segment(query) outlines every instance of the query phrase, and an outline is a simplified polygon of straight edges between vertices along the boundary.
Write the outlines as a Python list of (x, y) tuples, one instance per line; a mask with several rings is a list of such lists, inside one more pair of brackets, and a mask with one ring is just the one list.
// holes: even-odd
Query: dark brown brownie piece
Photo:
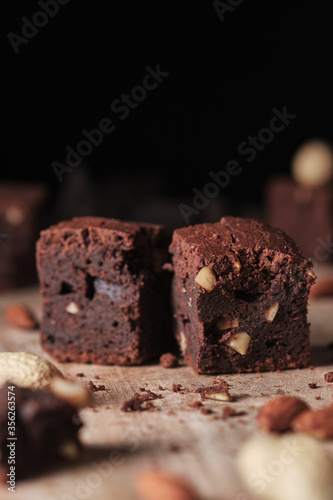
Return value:
[(37, 280), (37, 276), (35, 262), (35, 246), (39, 233), (43, 209), (45, 205), (48, 194), (48, 190), (46, 186), (39, 184), (18, 184), (6, 182), (7, 183), (0, 182), (0, 291), (14, 288), (31, 284)]
[(7, 444), (12, 445), (12, 457), (15, 453), (15, 476), (17, 481), (37, 474), (63, 461), (79, 457), (80, 447), (78, 436), (78, 431), (82, 425), (76, 409), (66, 402), (47, 392), (39, 390), (35, 391), (16, 387), (12, 391), (15, 395), (15, 430), (14, 435), (17, 439), (13, 441), (6, 439), (11, 437), (8, 432), (8, 415), (10, 403), (8, 403), (8, 387), (13, 387), (9, 381), (0, 390), (0, 482), (6, 483), (9, 479), (7, 475), (13, 465), (10, 459), (10, 449)]
[(278, 227), (284, 231), (293, 238), (300, 247), (305, 256), (310, 258), (314, 258), (318, 261), (325, 261), (333, 260), (333, 254), (332, 241), (328, 241), (333, 229), (333, 189), (332, 185), (328, 185), (316, 188), (302, 187), (290, 178), (286, 177), (279, 177), (271, 179), (266, 188), (265, 204), (266, 218), (268, 223), (274, 227)]
[(164, 353), (160, 358), (160, 366), (161, 366), (168, 369), (175, 368), (179, 366), (178, 357), (171, 353)]
[(308, 366), (310, 357), (309, 328), (307, 320), (307, 305), (310, 288), (315, 280), (311, 262), (305, 259), (294, 242), (281, 231), (272, 228), (255, 220), (226, 217), (217, 223), (197, 225), (175, 230), (171, 249), (175, 274), (173, 284), (173, 299), (176, 316), (176, 335), (187, 362), (199, 373), (218, 373), (251, 372)]
[(98, 218), (76, 218), (68, 222), (62, 222), (42, 232), (37, 247), (37, 260), (43, 300), (42, 343), (44, 349), (61, 362), (72, 361), (88, 363), (131, 365), (143, 362), (173, 348), (171, 317), (170, 290), (171, 272), (162, 268), (169, 258), (164, 230), (161, 226)]

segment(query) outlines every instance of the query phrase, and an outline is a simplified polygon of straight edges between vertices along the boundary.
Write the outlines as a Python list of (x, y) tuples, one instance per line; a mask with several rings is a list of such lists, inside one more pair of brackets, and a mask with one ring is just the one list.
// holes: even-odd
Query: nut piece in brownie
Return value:
[(0, 291), (28, 285), (37, 281), (37, 276), (35, 262), (35, 245), (39, 235), (41, 215), (48, 195), (48, 190), (46, 186), (39, 184), (18, 184), (6, 182), (7, 183), (0, 182)]
[[(80, 451), (80, 444), (78, 438), (78, 431), (82, 425), (76, 409), (68, 403), (45, 391), (39, 390), (35, 391), (18, 387), (12, 388), (12, 383), (8, 382), (0, 390), (0, 483), (7, 483), (10, 479), (11, 468), (14, 462), (9, 459), (15, 457), (15, 476), (18, 480), (38, 474), (44, 470), (60, 463), (64, 460), (72, 460), (79, 457)], [(15, 415), (15, 430), (14, 435), (17, 439), (11, 441), (7, 439), (11, 437), (8, 432), (8, 414), (13, 406)], [(15, 403), (10, 403), (8, 391), (15, 394)]]
[(215, 373), (251, 372), (308, 366), (310, 357), (309, 326), (307, 320), (307, 305), (310, 288), (315, 280), (311, 262), (305, 259), (294, 242), (280, 230), (274, 229), (255, 220), (226, 217), (217, 223), (197, 225), (175, 230), (170, 249), (173, 255), (173, 263), (175, 274), (173, 282), (173, 300), (176, 316), (176, 335), (187, 362), (199, 373)]
[(76, 218), (68, 222), (62, 222), (42, 232), (37, 247), (37, 260), (43, 300), (42, 339), (43, 348), (61, 362), (71, 361), (89, 363), (131, 365), (141, 363), (171, 349), (174, 341), (172, 335), (170, 294), (171, 272), (162, 268), (168, 259), (167, 243), (163, 227), (155, 225), (90, 217), (86, 218)]

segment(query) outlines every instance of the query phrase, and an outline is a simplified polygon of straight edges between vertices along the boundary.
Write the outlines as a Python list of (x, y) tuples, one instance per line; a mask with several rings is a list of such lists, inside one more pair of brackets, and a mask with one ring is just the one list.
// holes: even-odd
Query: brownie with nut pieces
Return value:
[(37, 277), (35, 261), (35, 245), (38, 238), (43, 212), (48, 196), (48, 189), (45, 185), (39, 184), (17, 184), (13, 182), (0, 182), (0, 291), (11, 289), (32, 284), (37, 281)]
[(309, 325), (307, 319), (307, 306), (310, 289), (315, 280), (311, 262), (304, 258), (295, 243), (281, 231), (252, 219), (225, 217), (219, 223), (195, 225), (175, 230), (170, 250), (173, 255), (174, 276), (173, 283), (173, 300), (176, 322), (176, 335), (186, 361), (199, 373), (226, 373), (267, 371), (308, 366), (310, 358)]
[(68, 403), (45, 391), (14, 387), (8, 381), (0, 390), (0, 482), (10, 487), (10, 483), (7, 484), (11, 477), (20, 480), (37, 474), (64, 461), (72, 460), (79, 457), (81, 447), (78, 436), (78, 431), (82, 425), (76, 409)]
[(37, 245), (37, 259), (43, 303), (42, 335), (41, 339), (43, 348), (61, 362), (71, 361), (89, 363), (129, 365), (139, 364), (172, 349), (174, 340), (172, 334), (170, 288), (171, 284), (171, 272), (163, 267), (169, 258), (168, 245), (163, 226), (91, 217), (83, 217), (60, 223), (42, 232)]

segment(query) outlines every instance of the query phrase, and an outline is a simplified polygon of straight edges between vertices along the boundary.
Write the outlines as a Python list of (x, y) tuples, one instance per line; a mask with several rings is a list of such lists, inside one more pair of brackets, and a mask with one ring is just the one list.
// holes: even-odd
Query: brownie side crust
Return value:
[[(310, 288), (315, 279), (312, 270), (312, 264), (304, 258), (295, 243), (280, 230), (276, 230), (255, 220), (226, 217), (218, 223), (193, 226), (176, 230), (170, 250), (172, 254), (175, 273), (173, 281), (173, 299), (176, 322), (176, 336), (187, 361), (199, 373), (218, 373), (251, 372), (308, 366), (310, 357), (309, 328), (307, 320), (307, 305)], [(207, 290), (195, 282), (199, 270), (209, 267), (216, 282), (211, 290)], [(232, 347), (234, 338), (249, 343), (245, 353), (240, 353)]]

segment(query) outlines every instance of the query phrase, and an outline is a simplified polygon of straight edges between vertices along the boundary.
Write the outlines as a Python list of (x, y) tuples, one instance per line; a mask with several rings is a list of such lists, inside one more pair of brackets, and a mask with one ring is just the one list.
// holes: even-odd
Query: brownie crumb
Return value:
[(233, 408), (230, 406), (226, 406), (222, 411), (222, 419), (226, 419), (230, 417), (234, 417), (243, 416), (247, 415), (247, 412), (243, 411), (238, 411)]
[(206, 415), (208, 415), (213, 414), (213, 410), (209, 408), (202, 408), (201, 410), (201, 414)]
[(107, 390), (106, 389), (105, 385), (97, 385), (99, 386), (95, 385), (91, 380), (89, 383), (89, 387), (92, 392), (96, 392), (101, 391)]
[(325, 382), (329, 383), (333, 383), (333, 372), (329, 372), (325, 374), (324, 377)]
[(203, 387), (196, 389), (196, 392), (200, 394), (202, 400), (207, 399), (212, 399), (222, 401), (227, 401), (231, 402), (233, 399), (229, 392), (229, 386), (227, 382), (223, 381), (218, 385), (217, 386)]
[(313, 371), (315, 367), (312, 365), (310, 365), (309, 368), (309, 370)]
[(163, 388), (161, 385), (160, 387), (159, 385), (158, 390), (163, 391), (167, 390), (165, 389), (167, 388)]
[(316, 383), (309, 383), (308, 386), (310, 389), (317, 389), (318, 387)]
[(84, 373), (78, 373), (77, 372), (76, 377), (85, 377)]
[(124, 401), (120, 411), (128, 412), (135, 411), (152, 411), (158, 409), (150, 402), (153, 400), (160, 399), (163, 397), (160, 395), (158, 395), (148, 390), (144, 394), (140, 394), (136, 393), (134, 395), (130, 400)]
[(175, 368), (179, 366), (178, 359), (176, 356), (171, 353), (165, 353), (167, 354), (163, 354), (160, 358), (160, 366), (161, 366), (168, 369), (173, 368)]
[(180, 384), (173, 384), (172, 389), (173, 392), (180, 392), (182, 389), (182, 385)]
[(322, 397), (320, 396), (315, 396), (315, 399), (318, 400), (322, 400)]
[(197, 409), (201, 408), (203, 405), (204, 404), (200, 401), (194, 401), (196, 402), (190, 403), (187, 405), (192, 408)]
[(93, 377), (97, 380), (100, 380), (100, 377), (97, 375), (96, 375)]

